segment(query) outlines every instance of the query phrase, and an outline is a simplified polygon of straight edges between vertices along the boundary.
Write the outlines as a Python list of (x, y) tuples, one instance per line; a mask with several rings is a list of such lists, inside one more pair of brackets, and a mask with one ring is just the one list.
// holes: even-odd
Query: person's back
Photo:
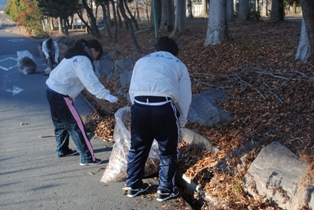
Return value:
[(42, 45), (42, 50), (46, 58), (47, 66), (49, 67), (44, 71), (48, 74), (52, 71), (59, 62), (58, 60), (59, 58), (59, 50), (58, 45), (55, 41), (50, 38), (46, 40), (45, 40)]

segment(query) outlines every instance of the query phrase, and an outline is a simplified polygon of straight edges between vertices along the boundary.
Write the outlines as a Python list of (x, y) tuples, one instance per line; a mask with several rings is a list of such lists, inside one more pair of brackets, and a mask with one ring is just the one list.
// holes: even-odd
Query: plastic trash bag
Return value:
[(35, 63), (33, 55), (28, 51), (26, 50), (22, 51), (17, 51), (17, 65), (20, 72), (27, 75), (27, 74), (31, 74), (35, 72), (37, 67), (36, 63)]
[[(113, 135), (115, 143), (114, 143), (108, 164), (100, 181), (105, 183), (110, 182), (116, 182), (125, 181), (127, 177), (127, 157), (130, 146), (130, 141), (131, 137), (130, 130), (130, 124), (131, 116), (130, 107), (123, 107), (118, 110), (115, 114), (115, 118), (116, 122), (114, 130), (114, 135)], [(158, 143), (154, 140), (148, 157), (145, 166), (145, 177), (153, 175), (159, 172), (159, 164), (160, 162), (158, 152)]]

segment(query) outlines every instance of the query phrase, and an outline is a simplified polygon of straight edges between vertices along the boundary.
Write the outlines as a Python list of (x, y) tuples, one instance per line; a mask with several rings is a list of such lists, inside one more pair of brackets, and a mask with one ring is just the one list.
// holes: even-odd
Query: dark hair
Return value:
[(172, 53), (175, 57), (178, 54), (179, 50), (177, 45), (175, 41), (167, 36), (165, 36), (160, 38), (159, 38), (155, 46), (155, 50), (158, 51), (166, 51)]
[(69, 48), (67, 52), (75, 52), (84, 51), (84, 47), (86, 46), (90, 49), (93, 48), (100, 53), (96, 59), (97, 60), (98, 60), (102, 57), (103, 53), (103, 49), (99, 41), (95, 40), (96, 39), (90, 40), (80, 39), (78, 40), (77, 40), (71, 48)]

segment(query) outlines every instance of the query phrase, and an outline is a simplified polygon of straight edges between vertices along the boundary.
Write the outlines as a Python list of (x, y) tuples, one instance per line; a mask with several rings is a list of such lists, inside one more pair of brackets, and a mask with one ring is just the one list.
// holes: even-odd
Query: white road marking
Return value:
[(14, 42), (20, 42), (26, 40), (24, 39), (11, 39), (7, 41)]
[(6, 92), (12, 92), (12, 94), (13, 96), (23, 91), (24, 89), (18, 87), (13, 85), (13, 88), (11, 89), (7, 89)]
[[(16, 67), (17, 67), (17, 63), (16, 65), (9, 67), (1, 66), (0, 64), (0, 69), (7, 71)], [(1, 60), (0, 59), (0, 63), (7, 60), (11, 59), (17, 62), (17, 58), (9, 57)]]
[(17, 61), (17, 58), (10, 57), (0, 60), (0, 62), (11, 59)]

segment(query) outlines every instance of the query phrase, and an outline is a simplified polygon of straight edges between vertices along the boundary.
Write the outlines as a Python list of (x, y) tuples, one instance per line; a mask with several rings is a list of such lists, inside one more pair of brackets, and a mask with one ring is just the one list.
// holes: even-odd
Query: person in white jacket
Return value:
[(184, 127), (187, 121), (187, 116), (192, 99), (191, 84), (187, 67), (176, 56), (179, 50), (175, 41), (168, 37), (161, 37), (155, 46), (156, 51), (143, 57), (137, 61), (133, 69), (129, 90), (130, 99), (132, 103), (131, 112), (131, 141), (127, 164), (127, 175), (126, 184), (128, 188), (127, 197), (134, 197), (148, 189), (148, 184), (142, 181), (146, 161), (148, 157), (154, 138), (158, 143), (160, 161), (159, 182), (157, 190), (157, 201), (164, 201), (177, 196), (179, 191), (174, 182), (178, 152), (178, 144), (180, 137), (180, 128)]
[(46, 58), (47, 65), (47, 69), (45, 71), (46, 74), (49, 74), (59, 62), (59, 50), (57, 42), (49, 38), (50, 39), (46, 39), (42, 44), (42, 51), (44, 54)]
[[(54, 131), (57, 145), (56, 147), (57, 157), (61, 157), (80, 154), (80, 165), (92, 165), (101, 163), (101, 160), (96, 158), (93, 152), (93, 148), (89, 140), (82, 121), (79, 114), (74, 106), (73, 102), (76, 96), (85, 88), (99, 99), (103, 99), (113, 103), (118, 101), (118, 98), (110, 94), (110, 91), (103, 86), (94, 73), (93, 60), (99, 60), (103, 53), (102, 45), (96, 40), (88, 40), (81, 39), (76, 42), (73, 47), (68, 50), (65, 54), (65, 57), (50, 74), (46, 82), (47, 86), (46, 94), (50, 107), (51, 115), (54, 126)], [(69, 137), (70, 135), (78, 150), (78, 152), (69, 148)]]

